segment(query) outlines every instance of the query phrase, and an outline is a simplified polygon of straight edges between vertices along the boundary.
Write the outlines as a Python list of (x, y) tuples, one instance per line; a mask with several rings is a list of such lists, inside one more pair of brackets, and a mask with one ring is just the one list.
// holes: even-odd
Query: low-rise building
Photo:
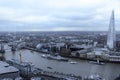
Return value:
[(93, 52), (88, 52), (87, 54), (87, 58), (91, 58), (89, 59), (95, 58), (95, 53)]
[(71, 52), (71, 56), (79, 57), (83, 57), (86, 58), (87, 54), (88, 51), (86, 50), (78, 50), (80, 51), (75, 51)]
[(95, 58), (103, 60), (108, 60), (109, 58), (109, 54), (105, 53), (107, 52), (105, 51), (101, 49), (102, 50), (93, 50), (92, 52), (88, 52), (87, 54), (87, 58)]
[(9, 78), (14, 79), (18, 77), (20, 77), (19, 74), (19, 70), (18, 69), (14, 67), (9, 65), (8, 63), (1, 61), (0, 62), (0, 80), (5, 78)]
[(113, 56), (109, 55), (109, 61), (115, 61), (120, 62), (120, 56), (117, 56), (113, 55), (115, 56), (111, 55)]

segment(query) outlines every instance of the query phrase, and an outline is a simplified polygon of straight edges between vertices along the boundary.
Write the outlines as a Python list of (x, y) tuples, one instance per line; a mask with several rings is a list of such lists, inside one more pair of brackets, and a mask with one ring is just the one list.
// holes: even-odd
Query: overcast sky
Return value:
[(108, 30), (109, 21), (112, 10), (114, 9), (115, 13), (115, 20), (116, 30), (120, 30), (120, 0), (0, 0), (0, 31), (93, 31), (91, 30), (95, 31)]

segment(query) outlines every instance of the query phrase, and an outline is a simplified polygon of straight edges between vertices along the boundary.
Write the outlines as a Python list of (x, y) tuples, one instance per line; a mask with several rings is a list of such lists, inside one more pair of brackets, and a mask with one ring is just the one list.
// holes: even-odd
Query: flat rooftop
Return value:
[(0, 75), (3, 74), (5, 74), (17, 72), (20, 71), (18, 69), (14, 67), (9, 65), (8, 63), (1, 61), (0, 62)]

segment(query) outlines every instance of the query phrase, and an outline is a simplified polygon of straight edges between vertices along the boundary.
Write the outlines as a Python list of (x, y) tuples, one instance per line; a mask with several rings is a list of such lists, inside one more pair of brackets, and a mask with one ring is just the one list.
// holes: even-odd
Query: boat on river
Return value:
[(53, 69), (53, 68), (48, 66), (47, 68), (49, 69)]
[(45, 54), (47, 55), (42, 55), (41, 57), (53, 60), (64, 61), (68, 61), (68, 59), (66, 58), (60, 57), (62, 56), (57, 55)]
[(100, 76), (101, 75), (96, 74), (92, 74), (88, 76), (83, 79), (84, 80), (106, 80), (104, 79)]
[(73, 61), (68, 62), (71, 64), (77, 64), (77, 62)]
[(89, 61), (89, 63), (94, 64), (102, 65), (106, 63), (102, 62), (100, 62), (97, 58), (97, 61)]

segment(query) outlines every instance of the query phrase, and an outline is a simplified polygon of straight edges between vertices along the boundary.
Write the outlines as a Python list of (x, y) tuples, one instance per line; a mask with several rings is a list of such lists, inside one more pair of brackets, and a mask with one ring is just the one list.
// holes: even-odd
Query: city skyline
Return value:
[(105, 0), (107, 1), (101, 0), (78, 0), (43, 0), (22, 0), (18, 1), (14, 0), (8, 1), (10, 0), (1, 0), (0, 3), (0, 31), (107, 31), (109, 26), (109, 17), (112, 10), (114, 9), (115, 12), (116, 30), (120, 30), (120, 8), (119, 10), (120, 1), (118, 0)]

